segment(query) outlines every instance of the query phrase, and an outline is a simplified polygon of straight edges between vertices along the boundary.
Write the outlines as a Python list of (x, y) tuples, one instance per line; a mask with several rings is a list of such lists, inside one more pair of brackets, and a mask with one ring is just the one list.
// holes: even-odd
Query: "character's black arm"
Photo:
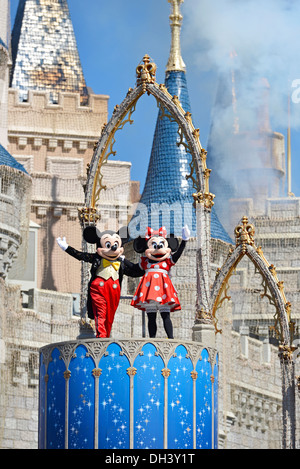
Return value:
[(66, 252), (70, 255), (78, 260), (90, 263), (92, 263), (94, 258), (94, 254), (90, 253), (84, 252), (79, 251), (70, 246), (68, 246), (68, 247), (65, 252)]
[(124, 257), (123, 264), (124, 269), (123, 270), (124, 274), (130, 277), (140, 277), (144, 275), (145, 271), (142, 269), (141, 268), (137, 262), (137, 264), (133, 264), (132, 262), (125, 258)]
[(182, 241), (178, 249), (175, 253), (172, 254), (172, 260), (175, 264), (178, 261), (182, 254), (185, 248), (187, 241), (183, 240)]

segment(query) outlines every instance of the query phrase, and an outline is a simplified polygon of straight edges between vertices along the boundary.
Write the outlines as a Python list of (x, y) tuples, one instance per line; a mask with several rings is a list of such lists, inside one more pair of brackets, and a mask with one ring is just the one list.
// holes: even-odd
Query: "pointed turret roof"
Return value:
[(21, 98), (26, 100), (28, 90), (48, 90), (53, 100), (57, 99), (56, 94), (60, 91), (80, 92), (82, 105), (87, 103), (88, 93), (80, 61), (75, 37), (67, 0), (19, 0), (19, 3), (12, 35), (12, 58), (13, 62), (11, 78), (11, 87), (19, 89)]
[[(161, 109), (158, 115), (148, 170), (140, 204), (147, 207), (148, 213), (148, 225), (155, 229), (170, 222), (170, 226), (165, 226), (169, 232), (181, 237), (181, 227), (187, 223), (194, 237), (196, 234), (196, 215), (192, 196), (195, 191), (191, 179), (185, 179), (191, 171), (192, 156), (188, 153), (183, 145), (178, 145), (180, 138), (178, 132), (178, 124), (162, 114)], [(170, 19), (172, 38), (170, 54), (165, 73), (165, 85), (171, 95), (177, 96), (185, 112), (191, 112), (185, 66), (181, 56), (180, 45), (180, 31), (182, 19), (180, 12), (180, 5), (184, 0), (168, 0), (172, 5), (172, 12)], [(213, 213), (211, 223), (212, 236), (227, 242), (232, 242), (220, 223), (215, 213)], [(163, 210), (162, 214), (156, 210)]]
[(28, 174), (23, 165), (18, 162), (0, 143), (0, 166), (7, 166), (22, 172), (26, 174)]

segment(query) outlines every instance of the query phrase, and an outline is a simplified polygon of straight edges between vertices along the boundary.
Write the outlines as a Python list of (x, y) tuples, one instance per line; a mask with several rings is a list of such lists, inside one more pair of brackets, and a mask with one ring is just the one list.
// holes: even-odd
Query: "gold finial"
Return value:
[(244, 216), (240, 225), (239, 225), (235, 228), (236, 246), (243, 245), (243, 249), (246, 253), (246, 245), (250, 245), (253, 246), (254, 244), (254, 238), (255, 230), (254, 226), (250, 223), (248, 223), (248, 217)]
[(185, 64), (181, 56), (180, 36), (182, 21), (183, 18), (180, 12), (180, 4), (184, 2), (184, 0), (167, 0), (172, 6), (172, 12), (170, 16), (171, 34), (171, 47), (169, 59), (166, 67), (166, 71), (185, 71), (186, 69)]
[(142, 60), (143, 64), (141, 62), (136, 69), (137, 83), (137, 85), (143, 85), (143, 91), (145, 94), (146, 90), (146, 83), (155, 83), (156, 77), (156, 70), (157, 68), (155, 63), (151, 61), (151, 57), (147, 54), (146, 53)]

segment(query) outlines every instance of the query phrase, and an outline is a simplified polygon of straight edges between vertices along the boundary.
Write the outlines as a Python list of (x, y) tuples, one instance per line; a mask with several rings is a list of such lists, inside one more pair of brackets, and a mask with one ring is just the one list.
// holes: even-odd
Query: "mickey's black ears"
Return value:
[[(107, 230), (101, 233), (97, 227), (95, 226), (88, 226), (84, 229), (83, 234), (83, 236), (85, 241), (91, 244), (97, 244), (97, 246), (100, 242), (101, 237), (104, 233), (108, 233), (112, 235), (116, 232), (109, 230)], [(120, 237), (122, 240), (122, 244), (124, 244), (129, 241), (127, 240), (129, 239), (128, 230), (126, 226), (121, 228), (120, 228), (118, 232), (117, 233)]]
[(119, 235), (122, 240), (122, 244), (126, 244), (129, 240), (130, 238), (127, 225), (119, 229), (117, 233)]
[(173, 252), (177, 251), (179, 244), (179, 242), (177, 238), (175, 238), (173, 234), (169, 234), (171, 235), (167, 238), (168, 244), (172, 252)]
[(147, 242), (145, 238), (139, 237), (134, 240), (133, 245), (134, 250), (138, 253), (142, 253), (146, 250), (147, 246)]
[(97, 234), (97, 230), (96, 226), (88, 226), (84, 229), (83, 234), (83, 236), (85, 241), (91, 244), (96, 244), (99, 240), (99, 238)]

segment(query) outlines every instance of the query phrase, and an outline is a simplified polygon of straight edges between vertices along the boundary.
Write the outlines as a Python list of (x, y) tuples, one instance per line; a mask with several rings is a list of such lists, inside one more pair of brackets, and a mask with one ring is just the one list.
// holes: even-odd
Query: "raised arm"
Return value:
[(61, 239), (60, 237), (56, 239), (56, 240), (61, 249), (63, 250), (76, 259), (80, 261), (91, 263), (93, 262), (94, 254), (90, 253), (84, 252), (79, 251), (68, 245), (66, 241), (66, 238), (64, 237)]
[(190, 235), (190, 231), (187, 225), (183, 227), (182, 232), (182, 241), (178, 249), (175, 253), (172, 254), (172, 260), (175, 264), (178, 261), (182, 254), (185, 248), (186, 244), (189, 239)]

